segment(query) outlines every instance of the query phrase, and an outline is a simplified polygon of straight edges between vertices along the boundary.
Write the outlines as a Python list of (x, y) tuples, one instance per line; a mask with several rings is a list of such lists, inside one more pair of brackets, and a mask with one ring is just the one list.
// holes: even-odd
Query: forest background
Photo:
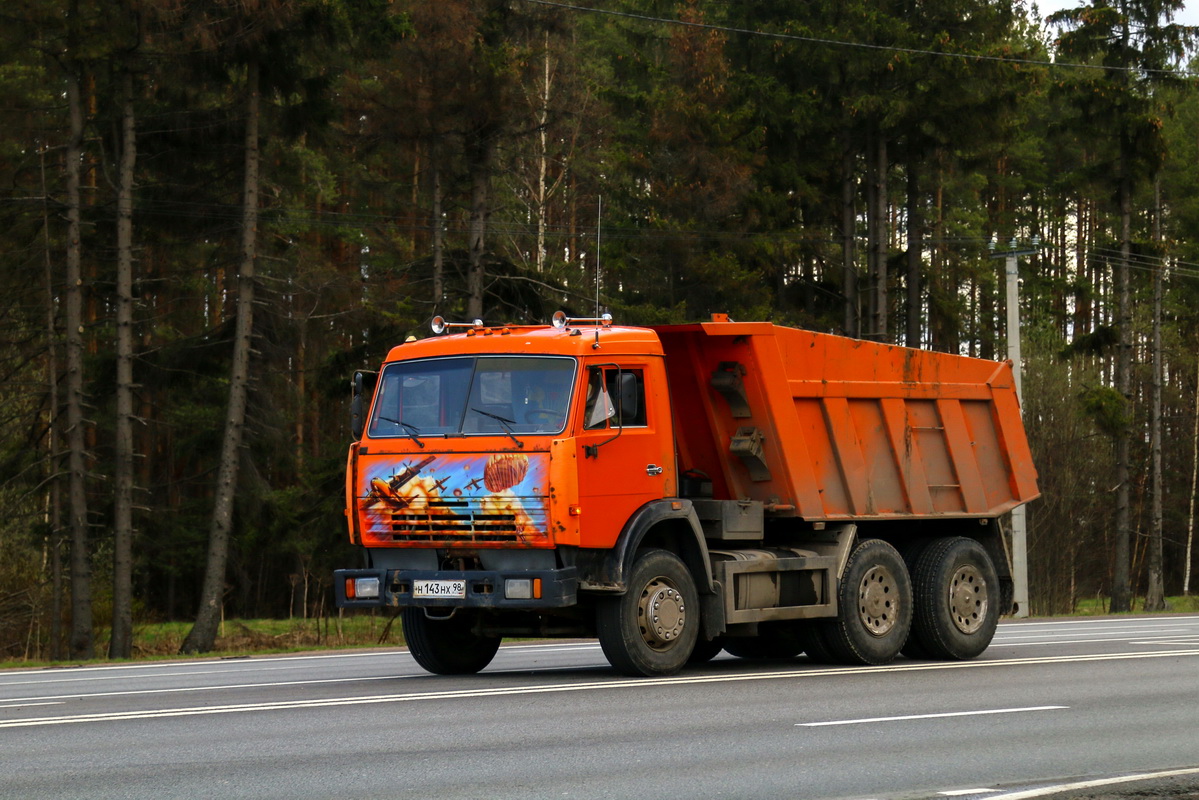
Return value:
[(349, 438), (349, 377), (408, 336), (426, 336), (430, 317), (543, 323), (556, 308), (590, 316), (597, 301), (625, 324), (693, 321), (714, 312), (995, 359), (1006, 356), (1004, 265), (1018, 249), (1025, 411), (1043, 495), (1028, 511), (1031, 612), (1061, 613), (1097, 596), (1118, 612), (1143, 595), (1147, 609), (1190, 591), (1199, 414), (1199, 101), (1192, 28), (1171, 24), (1178, 0), (1098, 0), (1042, 18), (1010, 0), (672, 0), (119, 0), (8, 0), (0, 11), (0, 394), (0, 652), (15, 658), (88, 658), (104, 640), (112, 657), (131, 653), (134, 622), (196, 620), (183, 649), (208, 651), (220, 617), (313, 617), (329, 613), (331, 569), (358, 563), (344, 536), (342, 468)]

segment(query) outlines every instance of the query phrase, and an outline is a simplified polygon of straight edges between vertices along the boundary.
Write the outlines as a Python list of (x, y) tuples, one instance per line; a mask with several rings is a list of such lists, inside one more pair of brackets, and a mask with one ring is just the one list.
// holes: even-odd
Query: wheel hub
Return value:
[(859, 614), (864, 627), (874, 636), (884, 636), (891, 631), (898, 619), (898, 611), (899, 596), (894, 576), (886, 567), (879, 565), (870, 569), (865, 575), (859, 587)]
[(962, 565), (954, 574), (949, 587), (949, 605), (952, 619), (956, 628), (964, 634), (972, 634), (982, 626), (986, 618), (988, 599), (986, 583), (980, 571), (974, 565)]
[(639, 615), (641, 636), (649, 646), (659, 650), (667, 648), (677, 641), (685, 626), (686, 620), (686, 611), (682, 596), (675, 586), (664, 578), (660, 577), (650, 582), (643, 591), (639, 603)]

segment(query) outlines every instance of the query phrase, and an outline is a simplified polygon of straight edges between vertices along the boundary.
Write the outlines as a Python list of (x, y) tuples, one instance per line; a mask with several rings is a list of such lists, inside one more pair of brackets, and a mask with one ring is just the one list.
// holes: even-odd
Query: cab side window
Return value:
[(589, 371), (584, 422), (584, 428), (588, 430), (625, 427), (642, 427), (646, 425), (644, 373), (638, 369), (621, 369), (614, 367), (591, 367)]

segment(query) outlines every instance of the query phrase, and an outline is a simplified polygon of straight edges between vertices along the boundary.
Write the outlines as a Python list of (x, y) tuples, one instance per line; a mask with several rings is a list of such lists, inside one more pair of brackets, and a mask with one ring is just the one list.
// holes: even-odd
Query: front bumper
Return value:
[[(431, 607), (520, 609), (562, 608), (575, 605), (577, 601), (578, 580), (576, 567), (566, 567), (561, 569), (500, 571), (451, 571), (372, 569), (344, 569), (334, 571), (335, 600), (337, 608), (367, 608), (412, 606)], [(465, 596), (418, 598), (412, 595), (413, 582), (418, 580), (461, 581), (465, 583)], [(346, 582), (369, 577), (378, 578), (380, 587), (378, 598), (347, 598)], [(505, 588), (509, 580), (539, 581), (540, 597), (505, 597)]]

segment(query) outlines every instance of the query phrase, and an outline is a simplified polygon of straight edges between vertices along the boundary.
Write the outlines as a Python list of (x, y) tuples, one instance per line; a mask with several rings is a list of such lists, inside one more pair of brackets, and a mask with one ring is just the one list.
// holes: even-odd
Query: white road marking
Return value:
[(403, 680), (424, 676), (410, 675), (390, 675), (353, 678), (315, 679), (300, 681), (288, 681), (230, 684), (219, 684), (200, 686), (84, 693), (74, 693), (58, 695), (44, 695), (31, 698), (38, 700), (64, 700), (144, 695), (149, 694), (168, 694), (255, 688), (262, 688), (340, 683), (351, 683), (384, 680)]
[(540, 644), (518, 645), (506, 645), (501, 647), (500, 653), (517, 651), (532, 650), (553, 650), (557, 652), (576, 651), (599, 651), (601, 648), (597, 641), (591, 644), (571, 643), (573, 644)]
[(984, 661), (895, 664), (878, 667), (815, 668), (761, 673), (740, 673), (729, 675), (685, 675), (661, 678), (621, 679), (570, 684), (552, 684), (352, 697), (331, 698), (201, 707), (157, 709), (140, 711), (103, 713), (0, 721), (0, 728), (29, 727), (50, 725), (280, 710), (471, 698), (481, 698), (620, 689), (638, 689), (667, 686), (733, 683), (751, 681), (814, 678), (847, 675), (877, 675), (891, 673), (1008, 667), (1058, 663), (1075, 664), (1085, 661), (1114, 661), (1199, 656), (1199, 649), (1118, 654), (1100, 654)]
[[(45, 668), (0, 672), (0, 687), (32, 684), (76, 682), (86, 680), (111, 680), (135, 678), (146, 679), (211, 674), (240, 673), (250, 671), (281, 671), (307, 668), (301, 664), (291, 666), (293, 662), (342, 658), (383, 657), (408, 656), (408, 650), (395, 650), (303, 656), (272, 656), (222, 661), (207, 660), (192, 662), (171, 661), (146, 664), (127, 664), (81, 667)], [(547, 644), (507, 645), (501, 647), (499, 655), (515, 651), (542, 650), (557, 652), (592, 650), (599, 652), (599, 644), (551, 643)], [(104, 672), (129, 672), (135, 670), (146, 671), (146, 674), (132, 676), (125, 674), (111, 675), (95, 675)], [(7, 680), (8, 677), (38, 676), (37, 680)], [(186, 667), (222, 667), (222, 669), (190, 669)], [(152, 671), (171, 667), (173, 671)], [(52, 673), (56, 677), (46, 677)]]
[[(84, 681), (99, 681), (122, 680), (130, 679), (130, 676), (120, 675), (94, 675), (82, 677), (46, 678), (39, 680), (13, 681), (0, 681), (0, 688), (23, 685), (38, 685), (60, 683), (76, 683)], [(174, 677), (208, 675), (214, 674), (219, 675), (231, 674), (229, 670), (185, 670), (187, 671), (161, 672), (137, 676), (131, 678), (144, 680), (168, 677)], [(291, 667), (261, 667), (259, 671), (293, 670), (303, 668), (299, 666)]]
[(1182, 623), (1199, 623), (1199, 615), (1170, 615), (1165, 617), (1123, 617), (1100, 619), (1091, 618), (1075, 619), (1057, 619), (1040, 621), (1018, 622), (1008, 622), (1001, 624), (1000, 630), (1008, 631), (1017, 629), (1056, 626), (1089, 625), (1102, 626), (1106, 625), (1151, 624), (1157, 623), (1171, 625)]
[[(44, 675), (48, 673), (58, 673), (69, 674), (115, 671), (131, 671), (161, 669), (165, 667), (178, 668), (191, 666), (204, 667), (218, 666), (233, 667), (258, 668), (273, 662), (360, 658), (405, 654), (406, 650), (398, 649), (393, 651), (379, 650), (363, 652), (319, 654), (315, 655), (266, 656), (231, 659), (205, 659), (193, 661), (175, 660), (164, 662), (116, 664), (84, 666), (54, 667), (7, 671), (0, 676)], [(158, 674), (188, 674), (187, 672)]]
[(1199, 775), (1199, 768), (1188, 768), (1150, 773), (1142, 773), (1111, 778), (1098, 779), (1057, 785), (996, 795), (992, 800), (1026, 800), (1070, 792), (1076, 792), (1096, 788), (1127, 783), (1191, 775)]
[(942, 791), (938, 792), (939, 795), (951, 797), (964, 796), (982, 794), (994, 793), (1000, 790), (982, 788), (975, 788), (971, 789), (963, 789), (947, 791)]
[[(1109, 630), (1098, 630), (1093, 631), (1081, 630), (1072, 630), (1065, 635), (1070, 637), (1091, 634), (1098, 638), (1122, 637), (1132, 635), (1142, 635), (1146, 633), (1165, 634), (1186, 634), (1191, 632), (1188, 627), (1156, 628), (1136, 627), (1113, 631)], [(1040, 633), (1018, 634), (1007, 633), (1003, 636), (997, 635), (993, 641), (1007, 641), (1011, 639), (1027, 640), (1038, 639), (1050, 639), (1064, 635), (1056, 633)]]
[[(1159, 640), (1147, 639), (1143, 636), (1126, 637), (1122, 636), (1114, 637), (1096, 637), (1081, 639), (1059, 639), (1041, 642), (1013, 642), (993, 643), (991, 647), (1006, 648), (1041, 647), (1060, 645), (1096, 644), (1105, 643), (1146, 644), (1164, 644), (1173, 640), (1166, 638)], [(1188, 644), (1192, 642), (1183, 642)]]
[(796, 723), (795, 727), (816, 727), (839, 726), (885, 722), (920, 720), (959, 717), (965, 717), (1068, 709), (1068, 706), (1055, 706), (1047, 706), (978, 710), (955, 712), (946, 712), (885, 717), (865, 718), (831, 721)]
[(28, 702), (24, 701), (8, 703), (4, 704), (0, 704), (0, 709), (22, 708), (32, 706), (57, 705), (64, 704), (60, 701), (46, 702)]

